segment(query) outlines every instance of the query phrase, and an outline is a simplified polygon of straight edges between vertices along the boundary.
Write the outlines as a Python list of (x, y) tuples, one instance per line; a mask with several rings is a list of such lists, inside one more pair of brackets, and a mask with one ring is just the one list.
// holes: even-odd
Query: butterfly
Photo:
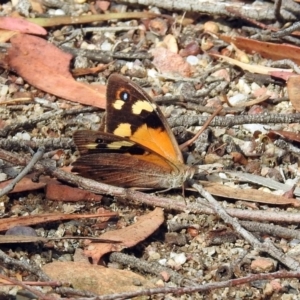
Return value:
[(152, 188), (157, 189), (164, 188), (168, 189), (182, 186), (186, 180), (193, 177), (194, 169), (184, 164), (181, 151), (170, 127), (160, 109), (146, 92), (136, 84), (125, 77), (118, 74), (113, 74), (108, 78), (107, 89), (107, 99), (105, 125), (103, 131), (80, 130), (74, 133), (73, 139), (79, 151), (80, 156), (73, 165), (72, 171), (76, 172), (85, 177), (112, 185), (123, 187), (132, 187), (142, 189)]

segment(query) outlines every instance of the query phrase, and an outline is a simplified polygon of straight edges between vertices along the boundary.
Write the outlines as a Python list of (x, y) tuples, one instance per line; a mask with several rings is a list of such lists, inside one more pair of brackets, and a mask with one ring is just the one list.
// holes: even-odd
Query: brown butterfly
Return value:
[(175, 138), (167, 122), (160, 109), (146, 93), (137, 85), (128, 79), (118, 74), (114, 74), (109, 77), (107, 88), (107, 98), (105, 126), (104, 131), (83, 130), (75, 132), (74, 141), (81, 155), (73, 165), (73, 171), (85, 177), (116, 186), (143, 188), (172, 188), (182, 186), (185, 181), (193, 176), (194, 168), (184, 165), (182, 154)]

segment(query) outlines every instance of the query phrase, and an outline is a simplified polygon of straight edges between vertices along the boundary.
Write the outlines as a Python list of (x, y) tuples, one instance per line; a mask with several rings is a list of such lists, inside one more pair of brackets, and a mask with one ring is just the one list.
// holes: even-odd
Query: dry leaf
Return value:
[(294, 199), (290, 199), (280, 196), (258, 190), (252, 189), (244, 189), (234, 188), (222, 185), (223, 184), (202, 182), (203, 185), (207, 191), (213, 195), (219, 196), (232, 199), (236, 199), (253, 202), (269, 204), (276, 205), (291, 205), (299, 208), (300, 204), (299, 200)]
[(11, 46), (8, 51), (7, 60), (9, 67), (11, 68), (31, 84), (36, 87), (42, 90), (55, 95), (72, 101), (101, 108), (105, 108), (106, 99), (104, 86), (96, 91), (93, 86), (81, 83), (74, 80), (69, 71), (69, 64), (72, 57), (69, 53), (65, 53), (55, 46), (40, 38), (23, 34), (18, 34), (11, 39)]
[(136, 223), (128, 227), (113, 231), (109, 231), (98, 237), (102, 239), (116, 240), (122, 242), (118, 244), (105, 244), (93, 243), (88, 246), (84, 253), (93, 260), (93, 263), (97, 264), (103, 255), (109, 252), (116, 251), (120, 251), (125, 248), (131, 247), (142, 241), (152, 234), (152, 233), (158, 229), (160, 225), (164, 222), (164, 216), (162, 208), (157, 208), (149, 214), (139, 217)]
[(71, 202), (80, 201), (101, 201), (102, 197), (91, 192), (77, 188), (66, 186), (68, 185), (61, 185), (53, 184), (49, 183), (51, 184), (47, 184), (45, 192), (46, 196), (45, 194), (46, 199), (57, 201), (73, 201)]
[[(8, 193), (14, 193), (19, 192), (36, 190), (45, 187), (47, 183), (55, 183), (59, 184), (59, 182), (55, 179), (48, 176), (43, 176), (43, 175), (39, 177), (39, 182), (33, 182), (32, 180), (33, 174), (29, 174), (31, 175), (27, 175), (24, 177), (15, 185), (13, 190)], [(0, 189), (2, 189), (8, 185), (9, 184), (10, 184), (13, 179), (9, 179), (11, 180), (4, 181), (0, 183)]]
[(291, 76), (295, 74), (292, 69), (283, 69), (277, 68), (267, 67), (260, 65), (252, 65), (240, 62), (240, 61), (230, 58), (226, 56), (215, 54), (209, 54), (217, 58), (221, 58), (228, 63), (232, 65), (235, 65), (243, 69), (252, 73), (255, 73), (269, 75), (286, 80)]
[(155, 286), (143, 277), (130, 271), (106, 268), (98, 265), (93, 265), (83, 262), (57, 262), (59, 261), (47, 264), (42, 267), (43, 271), (51, 278), (58, 281), (71, 283), (72, 287), (79, 290), (84, 290), (92, 292), (98, 295), (112, 294), (125, 292), (136, 291), (144, 288), (145, 289), (153, 287)]
[(40, 35), (46, 35), (47, 31), (42, 27), (38, 25), (21, 18), (5, 17), (0, 17), (0, 28), (13, 31), (16, 31), (24, 33)]
[(85, 218), (96, 218), (104, 216), (109, 216), (113, 217), (116, 216), (116, 213), (96, 214), (82, 214), (82, 215), (55, 213), (46, 213), (44, 214), (24, 216), (23, 217), (5, 218), (0, 220), (0, 231), (5, 231), (9, 229), (10, 228), (17, 226), (27, 226), (50, 222), (62, 220), (71, 220)]
[(277, 135), (287, 140), (292, 141), (300, 142), (300, 135), (299, 133), (286, 131), (280, 130), (270, 130), (272, 131), (269, 131), (268, 137), (270, 133), (270, 135)]
[(300, 47), (294, 45), (288, 44), (272, 43), (260, 41), (238, 36), (232, 37), (224, 35), (218, 35), (218, 37), (224, 41), (229, 44), (233, 43), (237, 47), (246, 51), (251, 54), (255, 53), (259, 53), (262, 57), (269, 58), (273, 60), (292, 59), (295, 63), (300, 64)]

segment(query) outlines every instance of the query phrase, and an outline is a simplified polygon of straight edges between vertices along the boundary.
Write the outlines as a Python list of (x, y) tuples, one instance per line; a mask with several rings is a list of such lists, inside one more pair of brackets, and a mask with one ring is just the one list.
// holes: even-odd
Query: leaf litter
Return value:
[[(280, 218), (285, 213), (290, 214), (289, 227), (293, 228), (298, 212), (297, 188), (299, 175), (297, 144), (299, 125), (297, 90), (298, 80), (296, 64), (299, 46), (279, 40), (271, 43), (251, 37), (248, 27), (241, 29), (249, 38), (238, 36), (241, 32), (225, 17), (226, 25), (216, 22), (206, 26), (222, 33), (204, 31), (206, 21), (211, 22), (210, 18), (199, 20), (191, 15), (184, 21), (182, 15), (162, 16), (160, 22), (151, 22), (151, 18), (161, 11), (159, 7), (154, 7), (149, 14), (129, 15), (123, 14), (97, 15), (97, 6), (90, 5), (92, 16), (83, 15), (86, 8), (83, 3), (76, 7), (68, 4), (65, 8), (74, 10), (79, 24), (110, 20), (105, 25), (123, 28), (129, 23), (117, 19), (133, 18), (130, 25), (137, 25), (140, 29), (99, 34), (96, 27), (91, 36), (80, 34), (72, 37), (69, 33), (77, 27), (70, 16), (56, 17), (47, 20), (35, 18), (28, 20), (48, 27), (48, 40), (27, 34), (15, 33), (31, 26), (26, 20), (10, 17), (9, 6), (0, 8), (9, 19), (1, 19), (0, 28), (15, 31), (4, 36), (9, 45), (5, 56), (1, 56), (1, 66), (7, 70), (1, 75), (0, 103), (16, 98), (25, 91), (31, 95), (30, 103), (0, 106), (1, 121), (0, 129), (7, 129), (5, 150), (13, 151), (9, 141), (26, 138), (33, 139), (70, 138), (77, 128), (96, 128), (100, 122), (99, 112), (86, 112), (80, 107), (75, 114), (51, 115), (52, 106), (57, 103), (68, 108), (79, 104), (105, 108), (105, 81), (111, 73), (118, 72), (138, 80), (152, 96), (165, 95), (162, 108), (165, 115), (183, 122), (180, 130), (184, 137), (187, 128), (194, 132), (204, 123), (199, 119), (194, 126), (188, 126), (184, 119), (207, 114), (203, 108), (223, 106), (244, 107), (243, 114), (236, 113), (213, 121), (207, 139), (189, 151), (188, 161), (201, 165), (204, 161), (220, 167), (205, 174), (207, 190), (216, 195), (226, 209), (239, 209), (240, 218), (260, 220), (260, 237), (265, 240), (263, 218), (255, 219), (260, 211), (271, 217), (274, 212)], [(203, 282), (225, 281), (241, 276), (251, 276), (258, 272), (274, 272), (279, 269), (277, 261), (270, 257), (264, 258), (258, 249), (249, 247), (248, 241), (241, 239), (224, 239), (223, 222), (214, 215), (194, 213), (192, 209), (177, 211), (146, 208), (118, 197), (83, 195), (73, 188), (56, 185), (41, 178), (41, 184), (33, 185), (20, 181), (13, 192), (1, 198), (2, 232), (16, 225), (32, 226), (38, 236), (36, 240), (32, 237), (14, 238), (20, 245), (16, 248), (8, 243), (1, 250), (13, 258), (27, 257), (34, 265), (42, 266), (49, 276), (61, 281), (71, 281), (67, 274), (78, 273), (77, 282), (89, 277), (110, 287), (115, 283), (123, 289), (102, 290), (72, 281), (72, 287), (79, 290), (86, 289), (95, 294), (128, 292), (148, 287), (166, 287), (165, 291), (174, 284), (166, 274), (172, 269), (190, 281), (184, 288)], [(271, 279), (247, 288), (227, 282), (235, 298), (252, 299), (264, 295), (272, 298), (294, 296), (298, 288), (297, 275), (277, 285)], [(117, 273), (125, 261), (124, 255), (120, 261), (107, 263), (107, 252), (120, 251), (126, 247), (127, 259), (134, 257), (150, 264), (158, 263), (167, 269), (161, 275), (139, 277), (130, 271)], [(57, 157), (50, 148), (45, 159), (51, 159), (55, 167), (69, 166), (77, 155), (74, 145), (67, 149), (58, 144), (57, 149), (63, 149), (64, 155)], [(298, 260), (295, 251), (299, 245), (297, 239), (284, 239), (274, 228), (273, 243), (287, 255)], [(79, 235), (85, 237), (110, 238), (121, 242), (116, 244), (76, 241), (49, 241), (47, 238)], [(99, 66), (100, 73), (81, 71), (95, 68), (99, 61), (95, 59), (95, 51), (111, 54), (115, 50), (120, 51), (124, 57), (118, 57), (111, 63)], [(0, 166), (4, 182), (19, 171), (11, 160), (3, 159)], [(78, 263), (75, 255), (79, 249), (85, 249), (85, 255), (92, 258), (95, 263), (106, 263), (109, 267), (90, 265), (87, 261)], [(87, 57), (73, 56), (59, 49), (62, 42), (74, 50), (84, 49)], [(119, 218), (100, 217), (97, 213), (102, 208), (119, 213)], [(168, 228), (162, 224), (176, 223), (175, 239), (166, 239)], [(13, 274), (25, 283), (31, 279), (24, 265), (20, 273)], [(69, 14), (61, 8), (52, 9), (38, 6), (46, 13)], [(81, 65), (76, 81), (69, 70), (70, 65)], [(30, 119), (49, 111), (48, 118), (30, 124)], [(14, 131), (6, 127), (11, 123), (20, 123), (27, 119), (27, 123)], [(128, 9), (127, 5), (113, 4), (110, 10), (119, 12)], [(290, 61), (278, 67), (271, 66), (274, 60), (283, 58)], [(211, 291), (218, 297), (230, 297), (225, 289)], [(174, 202), (184, 200), (177, 192), (171, 192), (166, 196), (174, 198)], [(27, 244), (44, 240), (44, 250)], [(30, 158), (31, 149), (25, 148), (18, 155)], [(195, 194), (187, 194), (186, 199), (188, 204), (195, 202)], [(214, 241), (222, 241), (211, 245), (207, 239), (214, 230)], [(138, 262), (130, 267), (136, 272), (142, 272)], [(224, 271), (228, 265), (235, 270), (226, 277)], [(280, 114), (290, 115), (291, 121), (281, 121)], [(63, 203), (74, 198), (80, 201), (67, 206)], [(191, 101), (198, 107), (191, 111), (186, 108)], [(47, 249), (54, 249), (54, 255), (50, 258), (46, 255)], [(154, 56), (151, 60), (142, 55), (148, 51)], [(246, 79), (247, 71), (254, 74), (252, 81)], [(39, 31), (25, 31), (37, 34), (45, 34), (43, 28)], [(175, 101), (167, 102), (169, 95), (177, 97)], [(195, 297), (203, 300), (205, 295), (198, 292)], [(213, 65), (218, 65), (222, 72), (213, 71)], [(43, 105), (36, 102), (35, 97), (43, 98)], [(3, 273), (12, 276), (6, 265)], [(257, 98), (259, 89), (265, 99)], [(271, 130), (266, 126), (272, 116)], [(237, 272), (247, 265), (246, 273)], [(222, 134), (215, 125), (226, 129)], [(261, 35), (265, 34), (264, 29), (256, 29)], [(66, 271), (54, 274), (54, 269)], [(27, 13), (19, 9), (19, 16)], [(122, 277), (129, 281), (121, 284)], [(92, 82), (101, 83), (96, 88)], [(53, 288), (52, 293), (61, 293)], [(186, 294), (193, 293), (188, 288)], [(103, 277), (96, 279), (98, 273)], [(236, 20), (242, 21), (237, 14)]]

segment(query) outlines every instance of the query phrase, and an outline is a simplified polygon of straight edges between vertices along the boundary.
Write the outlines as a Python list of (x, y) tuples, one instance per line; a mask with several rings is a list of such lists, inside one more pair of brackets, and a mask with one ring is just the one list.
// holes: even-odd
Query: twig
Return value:
[(282, 17), (280, 11), (282, 4), (282, 0), (275, 0), (274, 7), (274, 14), (277, 20), (278, 21), (282, 22)]
[(300, 26), (300, 22), (297, 22), (295, 23), (291, 26), (282, 30), (280, 30), (276, 32), (271, 34), (272, 37), (275, 38), (283, 37), (290, 34), (295, 31), (299, 30)]
[(39, 147), (44, 147), (46, 151), (56, 149), (66, 149), (75, 148), (75, 145), (72, 138), (54, 138), (36, 139), (28, 141), (29, 140), (18, 140), (11, 138), (0, 138), (0, 148), (10, 151), (12, 150), (17, 151), (26, 149), (30, 148), (32, 149), (36, 149)]
[[(55, 168), (48, 162), (41, 161), (34, 166), (34, 169), (39, 172), (44, 172), (59, 179), (95, 193), (110, 195), (122, 199), (126, 199), (138, 203), (148, 205), (152, 207), (155, 206), (178, 211), (189, 211), (194, 213), (215, 214), (214, 210), (207, 205), (193, 204), (185, 205), (184, 201), (180, 202), (169, 198), (146, 194), (138, 191), (108, 185), (89, 179)], [(269, 212), (266, 215), (265, 211), (259, 211), (236, 209), (226, 209), (227, 213), (234, 217), (241, 219), (246, 219), (250, 220), (276, 222), (286, 222), (298, 224), (300, 223), (300, 214), (296, 213), (282, 212)], [(16, 165), (25, 165), (29, 162), (26, 159), (4, 150), (0, 149), (0, 159), (2, 159)]]
[[(37, 286), (41, 287), (45, 286), (54, 287), (58, 287), (62, 286), (62, 283), (58, 281), (49, 281), (45, 282), (37, 281), (21, 281), (28, 286)], [(11, 283), (11, 284), (2, 282), (0, 285), (0, 286), (15, 285), (15, 283)]]
[(0, 191), (0, 197), (1, 197), (6, 194), (13, 190), (15, 186), (24, 176), (30, 172), (33, 167), (42, 157), (44, 153), (45, 149), (42, 147), (40, 147), (37, 151), (35, 155), (33, 156), (31, 160), (28, 164), (12, 181), (5, 187), (1, 190)]
[[(180, 10), (188, 12), (194, 12), (211, 15), (219, 15), (232, 17), (233, 15), (226, 9), (232, 8), (238, 11), (243, 15), (249, 18), (257, 20), (264, 20), (275, 21), (274, 8), (270, 5), (264, 1), (265, 5), (258, 6), (248, 5), (244, 3), (225, 2), (221, 2), (216, 0), (205, 1), (183, 0), (185, 1), (171, 0), (164, 1), (158, 0), (118, 0), (117, 2), (125, 3), (130, 4), (138, 4), (148, 6), (152, 6), (166, 9), (172, 11), (176, 10)], [(296, 16), (286, 11), (280, 12), (287, 22), (288, 21), (296, 20)]]
[[(64, 295), (68, 295), (84, 297), (89, 297), (87, 298), (80, 298), (82, 299), (98, 299), (92, 297), (96, 297), (98, 296), (94, 293), (88, 291), (75, 289), (67, 287), (60, 287), (55, 289), (56, 293), (62, 294)], [(78, 299), (80, 299), (79, 298), (75, 298)], [(71, 298), (70, 300), (72, 300)], [(73, 300), (75, 300), (74, 298)]]
[(58, 110), (56, 111), (46, 112), (38, 117), (26, 120), (27, 121), (12, 124), (10, 125), (5, 126), (4, 128), (0, 130), (0, 137), (5, 137), (9, 132), (13, 132), (18, 129), (20, 128), (24, 128), (32, 126), (39, 122), (52, 119), (57, 116), (63, 113), (63, 110)]
[(274, 145), (278, 147), (286, 150), (290, 152), (292, 152), (298, 155), (300, 154), (300, 150), (299, 147), (295, 146), (290, 142), (288, 142), (282, 139), (277, 139), (279, 140), (274, 141)]
[(184, 279), (181, 275), (174, 271), (166, 267), (164, 267), (159, 264), (154, 262), (150, 263), (141, 259), (121, 253), (117, 252), (114, 252), (110, 254), (109, 259), (111, 262), (116, 262), (120, 263), (124, 265), (129, 265), (134, 268), (135, 268), (140, 271), (156, 275), (156, 276), (160, 276), (160, 273), (165, 272), (166, 272), (170, 275), (171, 281), (177, 283), (175, 284), (181, 285)]
[(247, 221), (240, 221), (240, 224), (248, 230), (253, 232), (257, 232), (279, 237), (287, 239), (300, 239), (300, 232), (297, 230), (290, 229), (282, 226), (277, 225), (273, 225), (262, 223)]
[(22, 288), (27, 290), (29, 291), (38, 297), (38, 299), (45, 300), (52, 300), (56, 299), (56, 298), (49, 296), (47, 296), (42, 293), (36, 289), (32, 288), (33, 287), (28, 286), (22, 282), (18, 280), (11, 278), (8, 277), (1, 274), (0, 273), (0, 278), (1, 278), (10, 282), (14, 284), (15, 285), (21, 286)]
[(194, 137), (184, 143), (179, 146), (181, 150), (183, 150), (187, 147), (194, 143), (199, 137), (207, 128), (211, 122), (222, 109), (222, 106), (221, 106), (217, 108), (216, 109), (214, 112), (207, 120), (203, 125), (201, 129), (196, 133)]
[[(227, 173), (231, 178), (232, 179), (244, 182), (250, 182), (252, 183), (261, 185), (275, 190), (281, 190), (285, 192), (288, 192), (292, 187), (292, 186), (282, 183), (279, 182), (270, 178), (266, 178), (259, 175), (252, 174), (240, 172), (230, 171), (226, 171), (226, 175)], [(300, 189), (298, 186), (294, 191), (294, 195), (299, 196), (300, 196)]]
[[(226, 117), (218, 116), (214, 118), (210, 124), (210, 126), (231, 127), (235, 125), (253, 124), (268, 124), (272, 123), (277, 124), (300, 123), (300, 113), (295, 114), (271, 114), (249, 115), (245, 115), (230, 117)], [(207, 117), (189, 116), (180, 116), (175, 118), (169, 118), (168, 121), (171, 127), (181, 126), (185, 126), (202, 125), (205, 123), (208, 118)]]
[(237, 232), (255, 248), (268, 253), (282, 263), (292, 270), (300, 270), (300, 265), (297, 261), (292, 258), (287, 256), (274, 246), (271, 242), (266, 240), (264, 243), (262, 243), (250, 233), (241, 226), (237, 220), (228, 215), (228, 214), (216, 200), (212, 196), (212, 195), (205, 190), (199, 185), (192, 181), (191, 182), (191, 186), (195, 188), (212, 206), (218, 215), (223, 219), (225, 223), (230, 224), (235, 230)]
[(245, 16), (244, 15), (240, 13), (240, 11), (234, 8), (230, 7), (226, 9), (234, 15), (241, 18), (243, 21), (243, 19), (256, 26), (263, 29), (268, 30), (272, 30), (277, 31), (278, 29), (271, 26), (269, 26), (261, 22), (259, 22), (255, 20)]
[(0, 251), (0, 262), (1, 260), (3, 264), (13, 266), (17, 268), (22, 270), (26, 270), (31, 273), (37, 276), (40, 280), (45, 281), (51, 281), (51, 280), (39, 267), (30, 265), (25, 261), (17, 260), (12, 258), (7, 255), (1, 250)]
[(275, 67), (284, 67), (288, 66), (289, 68), (293, 69), (295, 73), (300, 74), (300, 69), (298, 65), (291, 60), (289, 59), (285, 59), (281, 60), (275, 61), (270, 64), (270, 66)]

